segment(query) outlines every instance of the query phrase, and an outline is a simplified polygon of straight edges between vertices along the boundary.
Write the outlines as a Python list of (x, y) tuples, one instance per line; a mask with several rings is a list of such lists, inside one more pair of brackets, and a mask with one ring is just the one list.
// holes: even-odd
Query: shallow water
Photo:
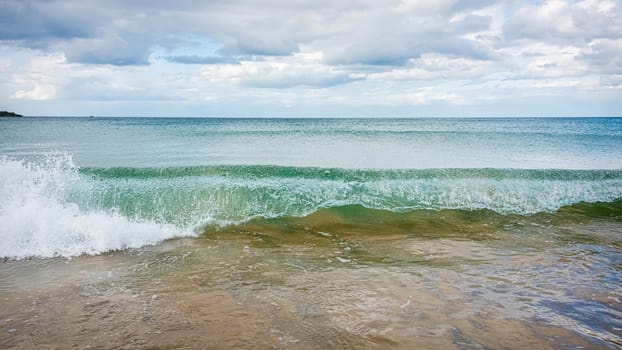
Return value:
[[(622, 248), (619, 205), (615, 216), (576, 216), (577, 208), (564, 208), (575, 218), (562, 225), (555, 221), (568, 214), (508, 217), (488, 212), (415, 212), (399, 214), (344, 207), (300, 218), (256, 220), (241, 225), (204, 231), (198, 238), (169, 240), (157, 246), (70, 259), (4, 260), (0, 270), (0, 346), (4, 348), (206, 348), (425, 348), (592, 349), (622, 347)], [(360, 218), (350, 213), (359, 210)]]

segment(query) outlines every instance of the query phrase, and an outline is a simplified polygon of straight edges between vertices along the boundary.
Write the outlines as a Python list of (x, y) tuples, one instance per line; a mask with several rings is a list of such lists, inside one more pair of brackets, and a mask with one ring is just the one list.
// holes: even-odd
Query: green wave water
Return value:
[(183, 226), (196, 226), (242, 222), (258, 217), (305, 216), (323, 208), (352, 205), (397, 212), (452, 209), (467, 210), (487, 209), (502, 214), (532, 215), (541, 212), (553, 212), (565, 206), (583, 202), (611, 202), (622, 198), (622, 170), (480, 169), (363, 170), (266, 166), (197, 166), (192, 167), (138, 168), (80, 168), (79, 173), (89, 185), (87, 190), (69, 191), (67, 199), (75, 202), (87, 209), (114, 209), (129, 217), (147, 219)]
[(502, 169), (488, 168), (466, 169), (462, 168), (436, 169), (387, 169), (379, 170), (297, 167), (271, 166), (260, 165), (252, 166), (244, 165), (236, 166), (224, 165), (222, 166), (200, 166), (178, 167), (148, 168), (128, 168), (124, 167), (112, 168), (81, 168), (79, 173), (104, 178), (138, 178), (142, 179), (155, 178), (167, 178), (209, 176), (229, 176), (243, 178), (309, 178), (329, 180), (362, 181), (385, 179), (444, 179), (477, 178), (496, 180), (509, 179), (554, 180), (589, 180), (593, 181), (622, 178), (622, 170), (579, 170), (557, 169)]

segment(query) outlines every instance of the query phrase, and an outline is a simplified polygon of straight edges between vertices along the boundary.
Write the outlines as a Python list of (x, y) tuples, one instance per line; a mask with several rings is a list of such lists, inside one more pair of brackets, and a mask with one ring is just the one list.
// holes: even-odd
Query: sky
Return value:
[(0, 109), (35, 116), (184, 116), (191, 117), (266, 116), (460, 117), (515, 116), (622, 116), (622, 0), (539, 1), (453, 0), (232, 0), (221, 1), (159, 0), (0, 0)]

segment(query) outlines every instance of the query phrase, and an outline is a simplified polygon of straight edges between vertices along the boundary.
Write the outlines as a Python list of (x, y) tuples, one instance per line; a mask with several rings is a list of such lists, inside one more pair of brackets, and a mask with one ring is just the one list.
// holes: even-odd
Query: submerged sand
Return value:
[[(0, 349), (85, 349), (324, 349), (328, 348), (347, 349), (425, 348), (446, 349), (598, 349), (621, 346), (618, 316), (622, 314), (621, 291), (612, 284), (621, 272), (585, 250), (588, 242), (568, 242), (568, 236), (542, 236), (481, 229), (461, 232), (437, 230), (436, 234), (385, 232), (379, 235), (377, 226), (332, 226), (303, 222), (296, 226), (246, 225), (242, 227), (210, 231), (195, 239), (180, 239), (141, 249), (74, 258), (11, 260), (0, 263)], [(620, 243), (606, 234), (602, 254), (619, 254)], [(608, 226), (593, 222), (566, 229), (574, 232)], [(581, 314), (585, 303), (595, 314)], [(609, 280), (596, 278), (610, 273)]]

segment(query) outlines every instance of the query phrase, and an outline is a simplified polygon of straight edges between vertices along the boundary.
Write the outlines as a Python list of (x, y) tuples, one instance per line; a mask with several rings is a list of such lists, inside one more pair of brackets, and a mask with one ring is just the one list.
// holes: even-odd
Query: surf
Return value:
[(70, 257), (85, 254), (91, 255), (119, 249), (135, 248), (158, 243), (165, 239), (187, 235), (188, 233), (173, 225), (139, 218), (130, 218), (122, 214), (115, 208), (85, 209), (65, 198), (66, 193), (78, 190), (94, 195), (98, 192), (82, 180), (70, 155), (64, 154), (53, 154), (44, 158), (42, 162), (35, 163), (12, 159), (7, 157), (0, 157), (0, 243), (0, 257), (19, 259), (31, 257)]
[(110, 168), (78, 167), (69, 153), (52, 152), (37, 160), (27, 161), (4, 156), (0, 158), (0, 219), (3, 224), (1, 228), (0, 256), (14, 258), (64, 256), (99, 253), (154, 244), (173, 237), (196, 236), (208, 229), (241, 224), (255, 220), (320, 216), (324, 213), (341, 213), (346, 208), (360, 208), (346, 211), (356, 217), (381, 218), (395, 214), (400, 218), (412, 218), (413, 213), (432, 213), (437, 219), (454, 211), (476, 216), (485, 211), (490, 218), (515, 215), (528, 216), (560, 213), (619, 216), (620, 199), (622, 195), (622, 170), (490, 169), (440, 169), (384, 170), (239, 165), (144, 168)]

